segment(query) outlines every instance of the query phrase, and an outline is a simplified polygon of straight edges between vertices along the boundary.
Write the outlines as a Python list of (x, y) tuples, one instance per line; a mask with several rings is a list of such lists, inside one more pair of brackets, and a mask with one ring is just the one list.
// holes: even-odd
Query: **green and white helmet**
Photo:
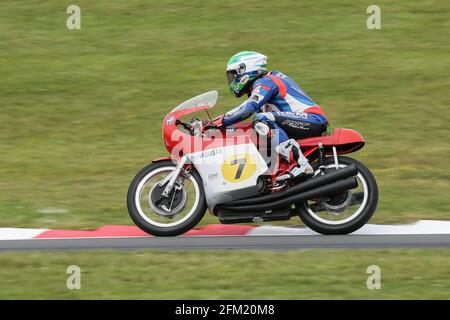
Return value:
[(261, 76), (267, 73), (267, 56), (253, 51), (242, 51), (232, 56), (227, 63), (226, 73), (230, 90), (237, 98), (243, 95), (254, 81)]

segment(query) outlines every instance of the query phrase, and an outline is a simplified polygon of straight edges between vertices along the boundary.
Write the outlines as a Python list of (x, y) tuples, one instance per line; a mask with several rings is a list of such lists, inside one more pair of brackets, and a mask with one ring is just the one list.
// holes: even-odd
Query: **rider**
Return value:
[(242, 51), (231, 57), (227, 64), (226, 72), (230, 89), (237, 98), (245, 94), (249, 95), (247, 100), (227, 113), (216, 118), (210, 123), (209, 127), (229, 126), (249, 118), (253, 113), (257, 113), (253, 120), (253, 127), (259, 135), (267, 136), (277, 132), (279, 144), (275, 149), (286, 161), (290, 162), (294, 160), (297, 164), (287, 173), (277, 178), (277, 182), (294, 178), (301, 175), (308, 175), (313, 173), (313, 169), (302, 152), (296, 139), (319, 136), (327, 130), (328, 122), (326, 117), (320, 106), (316, 105), (306, 93), (290, 78), (278, 71), (267, 72), (267, 56), (256, 52), (248, 51)]

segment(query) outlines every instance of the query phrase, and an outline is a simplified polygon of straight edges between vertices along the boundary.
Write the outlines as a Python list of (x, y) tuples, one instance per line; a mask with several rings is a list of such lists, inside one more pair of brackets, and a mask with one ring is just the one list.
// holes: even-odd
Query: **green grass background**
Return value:
[[(240, 103), (228, 93), (224, 70), (227, 59), (239, 50), (255, 50), (268, 54), (271, 68), (283, 71), (296, 80), (325, 110), (335, 127), (349, 127), (360, 131), (366, 139), (367, 146), (354, 156), (370, 167), (379, 182), (380, 202), (372, 223), (404, 223), (422, 219), (449, 219), (450, 205), (449, 169), (450, 39), (449, 2), (436, 0), (412, 1), (287, 1), (247, 3), (241, 1), (137, 0), (119, 1), (1, 0), (0, 5), (0, 227), (94, 228), (104, 224), (131, 224), (125, 205), (126, 190), (134, 174), (153, 158), (166, 154), (161, 138), (161, 122), (166, 113), (181, 102), (204, 91), (215, 89), (221, 91), (216, 115)], [(152, 251), (76, 253), (9, 253), (0, 255), (0, 298), (433, 298), (449, 298), (449, 250), (379, 250), (339, 251), (306, 250), (287, 252), (160, 252)], [(366, 267), (378, 263), (382, 269), (383, 286), (381, 291), (370, 291), (365, 287)], [(82, 290), (74, 292), (65, 289), (66, 269), (70, 263), (82, 267)], [(81, 7), (82, 30), (66, 30), (66, 6), (75, 3)], [(371, 4), (380, 5), (382, 15), (382, 30), (368, 30), (366, 8)], [(206, 216), (202, 223), (217, 222), (213, 217)]]
[[(113, 252), (109, 251), (85, 252), (9, 253), (0, 254), (0, 299), (121, 299), (125, 298), (134, 299), (450, 299), (450, 280), (448, 276), (450, 262), (447, 249), (361, 250), (353, 251), (316, 249), (312, 250), (277, 252), (233, 251), (164, 252), (150, 251)], [(67, 290), (66, 281), (69, 276), (66, 272), (69, 265), (78, 265), (81, 271), (81, 290)], [(368, 290), (367, 285), (367, 268), (372, 265), (380, 266), (381, 273), (381, 289)]]
[[(283, 71), (296, 80), (325, 109), (334, 127), (349, 127), (360, 131), (367, 141), (366, 147), (355, 155), (373, 170), (381, 190), (379, 208), (371, 222), (377, 223), (410, 222), (419, 219), (448, 219), (450, 210), (449, 186), (450, 164), (449, 134), (450, 76), (450, 36), (449, 3), (444, 1), (378, 1), (382, 15), (382, 30), (368, 30), (366, 25), (368, 1), (286, 1), (245, 4), (240, 1), (148, 1), (140, 0), (118, 1), (75, 1), (81, 8), (81, 30), (67, 30), (65, 8), (72, 3), (56, 0), (2, 0), (0, 8), (0, 227), (93, 228), (103, 224), (131, 224), (125, 205), (126, 190), (135, 173), (153, 158), (167, 154), (161, 140), (161, 122), (166, 113), (176, 105), (190, 97), (211, 89), (220, 90), (219, 107), (213, 113), (218, 114), (240, 103), (228, 92), (224, 70), (228, 57), (240, 50), (258, 50), (268, 55), (271, 68)], [(207, 216), (203, 223), (217, 221)]]

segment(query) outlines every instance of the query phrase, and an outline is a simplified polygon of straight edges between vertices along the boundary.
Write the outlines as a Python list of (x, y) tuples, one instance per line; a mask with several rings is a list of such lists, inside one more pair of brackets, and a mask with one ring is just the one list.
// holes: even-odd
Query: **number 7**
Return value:
[(246, 158), (238, 158), (240, 159), (236, 159), (232, 161), (231, 160), (231, 165), (234, 165), (239, 164), (239, 166), (234, 179), (237, 180), (241, 177), (243, 171), (246, 163)]

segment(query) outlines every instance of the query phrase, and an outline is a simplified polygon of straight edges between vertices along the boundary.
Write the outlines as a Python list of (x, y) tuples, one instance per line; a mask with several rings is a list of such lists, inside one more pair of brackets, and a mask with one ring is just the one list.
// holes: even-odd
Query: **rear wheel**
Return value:
[(130, 185), (127, 197), (127, 205), (130, 216), (134, 222), (139, 228), (148, 233), (157, 236), (174, 236), (182, 234), (188, 231), (197, 225), (205, 214), (206, 208), (206, 201), (201, 178), (197, 172), (193, 168), (188, 174), (182, 173), (177, 180), (173, 189), (167, 198), (161, 195), (164, 190), (167, 183), (159, 183), (177, 167), (170, 161), (162, 161), (148, 165), (139, 172)]
[[(358, 171), (357, 177), (358, 188), (319, 198), (306, 201), (298, 206), (298, 212), (300, 217), (306, 226), (319, 233), (332, 235), (341, 234), (347, 234), (357, 230), (367, 223), (372, 216), (376, 208), (378, 200), (378, 190), (376, 180), (367, 167), (360, 162), (354, 159), (340, 156), (338, 159), (340, 169), (352, 164), (356, 164)], [(326, 171), (328, 172), (336, 170), (336, 166), (333, 158), (326, 158)], [(312, 166), (315, 170), (315, 177), (320, 174), (317, 162)]]

